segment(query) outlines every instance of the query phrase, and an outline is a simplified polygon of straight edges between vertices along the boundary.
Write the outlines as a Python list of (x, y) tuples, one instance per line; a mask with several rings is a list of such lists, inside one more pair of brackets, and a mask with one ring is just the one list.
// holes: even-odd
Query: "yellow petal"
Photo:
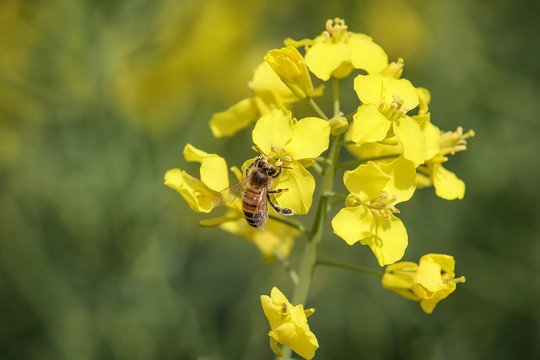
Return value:
[(456, 283), (452, 282), (449, 282), (446, 287), (442, 290), (437, 292), (431, 297), (420, 301), (420, 304), (423, 311), (429, 314), (432, 313), (436, 305), (442, 300), (449, 296), (456, 288)]
[[(443, 280), (441, 276), (441, 268), (439, 264), (432, 262), (423, 261), (419, 263), (419, 267), (416, 275), (414, 281), (415, 284), (420, 284), (428, 293), (431, 292), (432, 293), (442, 289), (444, 286)], [(424, 292), (421, 296), (425, 298), (427, 296)]]
[(184, 148), (183, 154), (186, 160), (192, 162), (201, 162), (200, 175), (201, 173), (200, 180), (212, 190), (218, 192), (229, 186), (229, 183), (227, 167), (225, 159), (215, 154), (210, 154), (198, 149), (190, 144), (187, 144)]
[(284, 355), (281, 350), (278, 342), (274, 336), (269, 334), (270, 336), (270, 347), (271, 349), (277, 357), (283, 357)]
[(361, 145), (365, 143), (383, 140), (386, 136), (391, 125), (391, 122), (383, 115), (379, 111), (375, 105), (371, 104), (364, 104), (358, 108), (357, 112), (353, 117), (354, 120), (349, 131), (350, 135), (350, 139), (356, 143), (356, 145)]
[(286, 147), (287, 152), (293, 159), (298, 160), (308, 158), (316, 158), (329, 147), (330, 126), (328, 121), (314, 117), (308, 117), (300, 120), (293, 125), (293, 129), (292, 138), (290, 142)]
[[(264, 99), (278, 97), (280, 102), (287, 103), (298, 101), (297, 97), (292, 92), (283, 82), (266, 61), (264, 61), (256, 68), (251, 85), (252, 90), (255, 95), (264, 98)], [(269, 93), (273, 94), (269, 98)]]
[(187, 174), (186, 172), (179, 169), (170, 169), (165, 176), (165, 184), (180, 193), (184, 199), (188, 202), (190, 208), (197, 212), (209, 213), (213, 208), (211, 202), (216, 193), (212, 191), (201, 181)]
[(444, 168), (440, 163), (433, 164), (433, 183), (437, 196), (447, 200), (462, 199), (465, 193), (465, 183), (460, 179), (452, 172)]
[(315, 181), (312, 175), (301, 165), (295, 161), (288, 166), (293, 168), (291, 169), (284, 169), (281, 176), (276, 179), (273, 188), (276, 189), (281, 189), (285, 188), (290, 189), (276, 196), (277, 203), (282, 207), (291, 209), (298, 214), (307, 214), (311, 206), (315, 187)]
[(454, 273), (455, 261), (453, 256), (442, 254), (426, 254), (420, 258), (420, 263), (426, 262), (430, 262), (440, 264), (441, 270), (449, 276), (449, 278), (454, 278), (455, 274)]
[(229, 185), (228, 171), (226, 161), (222, 157), (216, 156), (210, 156), (204, 158), (201, 165), (200, 170), (201, 181), (211, 189), (217, 192), (221, 191), (228, 187)]
[(370, 74), (378, 73), (388, 66), (388, 57), (384, 50), (372, 40), (372, 38), (364, 34), (354, 33), (350, 33), (347, 44), (351, 51), (351, 57), (352, 65), (357, 69), (362, 69), (366, 71)]
[(235, 104), (225, 111), (216, 113), (212, 117), (210, 121), (210, 127), (213, 135), (217, 138), (231, 136), (235, 134), (257, 120), (258, 114), (257, 107), (253, 98), (246, 98)]
[(387, 77), (380, 75), (358, 75), (354, 81), (354, 88), (359, 98), (364, 104), (369, 103), (379, 106), (381, 98), (388, 107), (394, 100), (394, 95), (398, 95), (402, 101), (403, 99), (403, 106), (410, 110), (418, 106), (419, 101), (416, 90), (408, 80), (404, 79), (398, 79)]
[(378, 165), (384, 173), (390, 176), (393, 179), (387, 183), (384, 188), (384, 192), (397, 196), (396, 204), (402, 202), (409, 200), (412, 196), (416, 188), (416, 169), (413, 162), (406, 159), (402, 156), (388, 163)]
[(439, 128), (428, 121), (424, 126), (422, 130), (424, 134), (426, 141), (426, 158), (427, 160), (431, 159), (439, 153), (440, 149), (440, 138), (441, 132)]
[(393, 123), (393, 129), (395, 134), (399, 139), (403, 147), (403, 156), (414, 163), (416, 167), (421, 164), (426, 160), (426, 144), (425, 137), (420, 127), (415, 120), (408, 116), (404, 116)]
[(258, 146), (260, 150), (267, 154), (271, 152), (272, 145), (284, 147), (291, 140), (293, 132), (293, 124), (291, 114), (291, 112), (285, 109), (275, 109), (260, 118), (257, 122), (252, 133), (253, 142)]
[(391, 219), (390, 221), (382, 217), (378, 219), (379, 223), (377, 227), (377, 234), (361, 242), (363, 245), (369, 245), (375, 255), (376, 256), (380, 266), (388, 265), (400, 260), (403, 256), (408, 243), (408, 236), (405, 228), (401, 220), (391, 215)]
[(358, 75), (354, 80), (354, 88), (360, 100), (363, 104), (373, 104), (378, 107), (381, 99), (385, 100), (383, 93), (384, 82), (384, 77), (380, 75)]
[(344, 177), (344, 181), (345, 185), (350, 192), (360, 196), (363, 201), (368, 201), (378, 198), (380, 194), (384, 192), (384, 189), (388, 182), (392, 180), (392, 179), (389, 175), (384, 173), (378, 165), (371, 161), (366, 164), (360, 165), (354, 170), (345, 172)]
[(313, 87), (309, 73), (306, 65), (304, 59), (297, 49), (291, 46), (284, 47), (286, 48), (270, 50), (265, 57), (265, 60), (272, 68), (279, 77), (299, 99), (303, 99), (313, 91)]
[[(347, 146), (347, 150), (357, 157), (361, 159), (366, 159), (390, 155), (394, 155), (399, 156), (402, 152), (402, 147), (398, 140), (398, 144), (394, 145), (383, 144), (379, 143), (366, 143), (362, 145), (358, 146)], [(392, 158), (388, 158), (390, 159), (377, 160), (377, 162), (387, 162), (392, 161)], [(346, 135), (346, 140), (350, 140), (349, 139)]]
[(340, 67), (343, 62), (350, 60), (350, 56), (351, 52), (348, 46), (343, 43), (315, 43), (307, 52), (305, 58), (306, 63), (312, 73), (320, 79), (324, 81), (328, 80), (333, 72)]
[(405, 262), (400, 262), (387, 266), (385, 273), (382, 280), (383, 287), (390, 289), (411, 289), (413, 280), (418, 267), (417, 263), (404, 261)]
[(186, 160), (186, 161), (193, 162), (197, 162), (202, 163), (202, 160), (207, 157), (212, 156), (218, 156), (214, 154), (210, 154), (204, 151), (199, 149), (188, 143), (189, 144), (186, 144), (183, 151), (183, 155)]
[(340, 210), (332, 220), (331, 225), (332, 223), (333, 232), (344, 240), (347, 244), (351, 245), (372, 235), (374, 231), (373, 224), (373, 215), (363, 206), (358, 206), (356, 207), (347, 207)]
[(428, 106), (431, 100), (431, 96), (430, 91), (422, 87), (418, 87), (416, 88), (419, 100), (419, 112), (418, 110), (419, 115), (426, 114), (428, 111)]

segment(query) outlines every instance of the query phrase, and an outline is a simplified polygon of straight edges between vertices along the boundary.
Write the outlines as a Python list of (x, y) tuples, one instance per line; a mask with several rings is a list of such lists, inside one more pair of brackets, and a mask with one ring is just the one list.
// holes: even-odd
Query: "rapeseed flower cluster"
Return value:
[[(429, 91), (404, 78), (404, 60), (389, 62), (385, 51), (367, 35), (350, 32), (342, 19), (327, 20), (325, 31), (312, 39), (284, 40), (285, 47), (268, 51), (262, 63), (256, 68), (249, 86), (253, 96), (241, 100), (226, 110), (215, 114), (210, 120), (210, 129), (215, 138), (231, 136), (248, 127), (252, 127), (252, 143), (244, 146), (256, 150), (258, 154), (237, 167), (230, 167), (236, 181), (229, 183), (229, 170), (223, 157), (200, 150), (189, 144), (184, 148), (184, 159), (201, 163), (199, 178), (178, 169), (168, 170), (164, 183), (181, 194), (194, 212), (212, 213), (217, 205), (225, 205), (227, 210), (219, 216), (201, 221), (202, 226), (219, 226), (224, 230), (245, 238), (256, 244), (265, 259), (281, 261), (294, 284), (293, 306), (277, 288), (272, 288), (271, 296), (261, 295), (262, 307), (272, 329), (269, 333), (271, 349), (279, 356), (289, 356), (292, 350), (307, 360), (314, 356), (319, 343), (307, 324), (307, 317), (314, 311), (303, 308), (317, 259), (332, 198), (345, 200), (331, 221), (332, 231), (349, 245), (359, 243), (370, 248), (381, 267), (387, 266), (382, 285), (409, 299), (418, 301), (425, 313), (431, 313), (438, 302), (448, 296), (464, 278), (454, 278), (454, 257), (431, 253), (421, 258), (419, 264), (401, 261), (409, 243), (406, 227), (399, 217), (398, 204), (411, 200), (417, 189), (433, 186), (437, 195), (446, 200), (463, 199), (465, 191), (465, 182), (443, 166), (455, 152), (466, 150), (467, 140), (475, 134), (460, 127), (455, 131), (445, 132), (432, 123), (429, 105), (431, 98)], [(287, 260), (296, 237), (307, 236), (303, 261), (298, 275)], [(356, 72), (351, 91), (358, 101), (350, 106), (340, 103), (338, 81), (351, 75)], [(333, 89), (333, 111), (329, 115), (317, 105), (315, 98), (325, 95), (325, 82), (331, 80)], [(313, 204), (317, 204), (311, 229), (285, 216), (309, 214)], [(348, 194), (341, 195), (333, 192), (339, 168), (347, 168), (342, 178)], [(295, 104), (304, 100), (314, 111), (306, 117), (297, 115)], [(354, 159), (340, 164), (340, 148), (348, 148)]]

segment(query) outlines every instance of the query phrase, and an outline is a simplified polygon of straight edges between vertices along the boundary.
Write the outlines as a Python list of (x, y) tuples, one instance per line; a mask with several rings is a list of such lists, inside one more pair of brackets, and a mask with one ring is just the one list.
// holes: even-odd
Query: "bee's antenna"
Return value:
[(252, 149), (256, 151), (258, 153), (260, 154), (258, 155), (262, 155), (262, 153), (259, 148), (255, 145), (255, 146), (252, 147)]
[(294, 168), (290, 167), (281, 166), (282, 169), (292, 169)]

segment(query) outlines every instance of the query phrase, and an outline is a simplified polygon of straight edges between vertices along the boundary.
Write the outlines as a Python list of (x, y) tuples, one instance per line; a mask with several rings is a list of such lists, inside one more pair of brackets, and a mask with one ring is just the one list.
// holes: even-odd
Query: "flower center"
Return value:
[(284, 147), (273, 144), (271, 146), (271, 151), (273, 154), (272, 158), (268, 159), (272, 163), (277, 166), (281, 166), (289, 164), (293, 162), (293, 159), (288, 155), (287, 154), (286, 150)]
[(388, 193), (381, 193), (378, 198), (374, 200), (362, 201), (357, 195), (353, 194), (349, 194), (346, 200), (346, 206), (350, 207), (362, 205), (372, 212), (376, 218), (384, 218), (390, 221), (391, 219), (391, 214), (398, 213), (400, 211), (391, 204), (395, 203), (397, 200), (397, 195), (394, 194), (390, 197)]
[(327, 20), (326, 25), (326, 29), (323, 33), (326, 39), (326, 42), (330, 43), (331, 42), (336, 43), (343, 42), (347, 40), (349, 36), (348, 28), (345, 24), (344, 20), (339, 18), (334, 18), (336, 19), (331, 19)]
[(408, 108), (403, 106), (404, 102), (399, 95), (392, 95), (394, 101), (388, 105), (387, 105), (383, 99), (380, 99), (379, 110), (382, 114), (386, 116), (388, 120), (393, 121), (397, 120), (402, 117), (406, 115)]
[(439, 140), (440, 145), (441, 155), (444, 156), (449, 154), (453, 155), (457, 152), (466, 150), (467, 141), (465, 140), (475, 135), (474, 130), (470, 130), (464, 134), (462, 127), (458, 127), (455, 132), (450, 131), (442, 133)]

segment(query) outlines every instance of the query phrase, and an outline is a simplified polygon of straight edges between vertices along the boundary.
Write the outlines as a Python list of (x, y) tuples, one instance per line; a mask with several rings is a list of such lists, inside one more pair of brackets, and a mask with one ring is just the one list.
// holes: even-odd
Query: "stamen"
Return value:
[(443, 279), (443, 281), (445, 284), (451, 282), (460, 283), (464, 283), (466, 282), (466, 278), (463, 276), (462, 276), (458, 278), (448, 279)]
[(466, 139), (474, 136), (475, 134), (473, 130), (469, 130), (465, 135), (462, 127), (458, 127), (455, 131), (449, 131), (441, 133), (439, 141), (441, 152), (441, 156), (449, 154), (453, 155), (457, 152), (467, 150), (467, 143)]
[(326, 25), (326, 31), (322, 34), (328, 33), (332, 41), (336, 43), (338, 42), (345, 41), (349, 35), (347, 29), (349, 28), (345, 24), (344, 20), (339, 18), (334, 18), (336, 19), (331, 19), (327, 20)]

